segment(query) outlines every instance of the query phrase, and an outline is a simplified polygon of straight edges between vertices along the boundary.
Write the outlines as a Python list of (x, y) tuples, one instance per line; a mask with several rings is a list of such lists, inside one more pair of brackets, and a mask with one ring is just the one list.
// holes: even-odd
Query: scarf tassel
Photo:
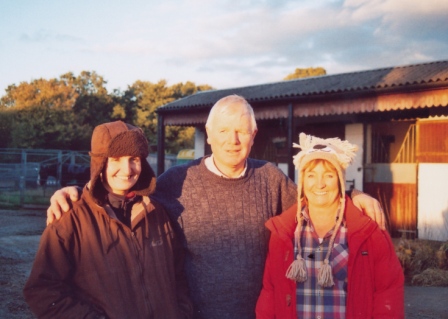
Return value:
[(319, 271), (318, 276), (318, 284), (323, 287), (332, 287), (334, 284), (332, 273), (332, 269), (328, 259), (324, 259), (324, 263)]
[(286, 277), (289, 279), (299, 282), (303, 282), (307, 280), (307, 270), (306, 266), (305, 261), (300, 254), (298, 254), (297, 259), (292, 262), (292, 263), (288, 268), (286, 273)]

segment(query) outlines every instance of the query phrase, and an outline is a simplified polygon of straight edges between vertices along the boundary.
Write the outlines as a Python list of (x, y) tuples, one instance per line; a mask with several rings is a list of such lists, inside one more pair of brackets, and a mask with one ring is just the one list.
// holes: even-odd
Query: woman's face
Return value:
[(121, 157), (109, 157), (107, 161), (105, 173), (106, 178), (103, 181), (104, 185), (108, 191), (118, 195), (126, 195), (129, 191), (137, 182), (139, 177), (142, 170), (141, 161), (140, 157), (123, 156)]
[(339, 184), (339, 180), (337, 172), (328, 162), (320, 161), (315, 165), (310, 165), (305, 169), (303, 179), (303, 189), (305, 197), (307, 198), (308, 204), (317, 207), (327, 207), (332, 205), (339, 201), (340, 195)]

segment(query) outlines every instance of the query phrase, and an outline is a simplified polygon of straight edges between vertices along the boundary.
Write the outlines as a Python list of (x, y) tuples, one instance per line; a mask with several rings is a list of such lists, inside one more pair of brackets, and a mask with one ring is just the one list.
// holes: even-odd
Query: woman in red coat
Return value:
[(389, 234), (379, 228), (377, 224), (355, 207), (349, 198), (345, 196), (345, 170), (355, 156), (356, 146), (338, 139), (320, 139), (301, 133), (300, 138), (300, 151), (295, 158), (294, 162), (299, 172), (298, 193), (303, 207), (295, 206), (268, 221), (265, 226), (271, 231), (268, 255), (265, 268), (262, 290), (258, 300), (256, 310), (257, 318), (301, 319), (306, 318), (404, 318), (404, 278), (402, 269), (394, 250)]

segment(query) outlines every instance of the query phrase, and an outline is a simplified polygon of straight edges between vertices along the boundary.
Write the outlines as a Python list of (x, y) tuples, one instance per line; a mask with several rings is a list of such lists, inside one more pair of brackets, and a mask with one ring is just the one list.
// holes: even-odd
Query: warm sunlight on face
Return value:
[(339, 180), (337, 172), (329, 162), (325, 161), (319, 160), (315, 166), (312, 161), (304, 171), (303, 182), (303, 190), (309, 204), (318, 207), (328, 207), (339, 201), (340, 194), (339, 185)]
[(126, 195), (131, 188), (136, 184), (140, 175), (142, 169), (141, 164), (141, 160), (139, 157), (123, 156), (117, 158), (109, 157), (107, 161), (106, 168), (106, 177), (104, 183), (104, 185), (108, 191), (118, 195)]
[(252, 126), (252, 118), (244, 105), (238, 101), (236, 103), (228, 104), (222, 107), (222, 111), (216, 113), (210, 124), (210, 127), (207, 127), (207, 141), (211, 146), (216, 166), (224, 173), (233, 172), (240, 172), (244, 169), (245, 161), (249, 155), (257, 131)]

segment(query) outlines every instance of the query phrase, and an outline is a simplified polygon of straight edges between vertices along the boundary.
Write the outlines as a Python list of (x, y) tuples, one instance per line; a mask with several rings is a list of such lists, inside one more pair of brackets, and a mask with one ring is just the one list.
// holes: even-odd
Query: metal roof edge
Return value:
[[(262, 88), (263, 86), (284, 85), (292, 84), (290, 82), (308, 82), (331, 78), (343, 77), (352, 75), (379, 72), (389, 70), (413, 68), (426, 65), (448, 63), (448, 60), (441, 60), (437, 61), (424, 62), (416, 64), (403, 65), (392, 67), (385, 67), (376, 69), (355, 71), (351, 72), (324, 75), (320, 76), (272, 82), (261, 84), (222, 89), (217, 89), (204, 91), (200, 91), (194, 94), (171, 102), (157, 108), (156, 113), (188, 107), (197, 109), (210, 107), (214, 103), (203, 103), (191, 104), (187, 103), (183, 104), (182, 101), (187, 101), (188, 99), (195, 98), (199, 95), (210, 94), (214, 94), (222, 97), (229, 95), (228, 91), (242, 91), (255, 88)], [(268, 100), (285, 100), (329, 94), (343, 94), (359, 92), (374, 92), (392, 90), (407, 87), (424, 87), (428, 85), (435, 86), (440, 82), (448, 81), (448, 78), (437, 81), (431, 80), (427, 81), (399, 83), (390, 85), (382, 85), (359, 87), (337, 90), (327, 90), (291, 95), (267, 95), (260, 98), (246, 98), (250, 102), (262, 102)]]

